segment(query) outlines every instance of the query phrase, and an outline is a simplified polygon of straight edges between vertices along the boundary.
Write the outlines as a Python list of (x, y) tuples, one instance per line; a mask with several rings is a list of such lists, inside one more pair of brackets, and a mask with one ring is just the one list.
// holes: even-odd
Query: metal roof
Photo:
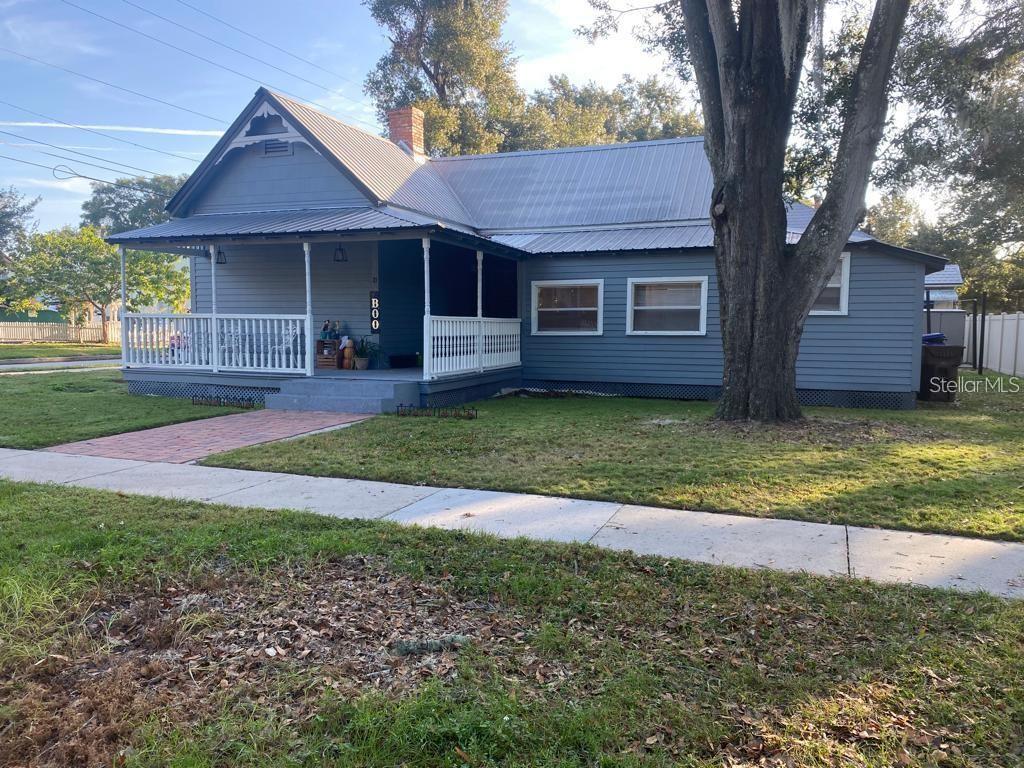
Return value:
[(425, 213), (453, 222), (469, 225), (474, 222), (460, 200), (430, 162), (419, 163), (393, 142), (352, 126), (278, 93), (268, 91), (267, 95), (288, 113), (303, 127), (340, 163), (360, 180), (378, 200)]
[(713, 231), (708, 223), (665, 227), (628, 227), (609, 229), (563, 231), (559, 232), (509, 233), (492, 235), (491, 240), (534, 254), (598, 252), (635, 250), (653, 250), (708, 247), (713, 244)]
[[(335, 233), (434, 226), (527, 253), (540, 254), (703, 248), (713, 247), (714, 235), (707, 212), (714, 182), (701, 137), (432, 159), (419, 163), (394, 143), (344, 123), (288, 97), (262, 88), (167, 207), (174, 213), (184, 212), (187, 202), (216, 165), (216, 158), (264, 102), (279, 110), (310, 143), (358, 186), (368, 198), (369, 207), (190, 216), (108, 238), (112, 242), (274, 234)], [(943, 259), (877, 241), (865, 232), (853, 231), (849, 246), (874, 243), (890, 254), (924, 261), (930, 270), (941, 270)], [(795, 202), (788, 209), (787, 242), (796, 243), (815, 212), (811, 207)], [(959, 269), (950, 264), (941, 274)]]
[(925, 280), (925, 288), (940, 287), (957, 287), (963, 284), (963, 279), (959, 265), (955, 264), (947, 264), (942, 270), (926, 275)]
[(127, 243), (159, 240), (168, 241), (204, 238), (355, 232), (367, 230), (413, 229), (436, 225), (437, 221), (421, 215), (370, 207), (247, 213), (205, 214), (176, 219), (150, 227), (120, 233), (106, 238), (113, 243)]
[(926, 284), (926, 298), (930, 297), (933, 302), (959, 302), (959, 297), (958, 292), (954, 289), (938, 289), (940, 290), (930, 289)]
[(486, 231), (530, 227), (586, 226), (707, 219), (712, 180), (701, 137), (547, 150), (440, 158), (430, 161), (467, 207), (475, 226)]

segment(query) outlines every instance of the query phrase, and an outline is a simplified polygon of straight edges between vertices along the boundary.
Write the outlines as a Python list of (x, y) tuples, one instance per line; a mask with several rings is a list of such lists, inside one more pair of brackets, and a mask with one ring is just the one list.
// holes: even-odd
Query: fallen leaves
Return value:
[[(452, 598), (446, 587), (391, 574), (380, 560), (352, 557), (329, 563), (293, 566), (262, 575), (227, 571), (208, 575), (202, 582), (177, 581), (98, 601), (82, 623), (97, 650), (80, 658), (54, 653), (10, 682), (0, 682), (0, 697), (19, 713), (0, 747), (0, 763), (30, 766), (111, 765), (139, 723), (157, 711), (166, 722), (195, 722), (231, 696), (264, 706), (282, 708), (295, 721), (311, 718), (320, 691), (330, 689), (348, 697), (374, 690), (398, 696), (433, 678), (450, 679), (458, 674), (457, 653), (480, 642), (508, 679), (546, 684), (570, 675), (561, 665), (531, 656), (526, 640), (536, 629), (507, 609), (487, 602)], [(294, 675), (305, 695), (286, 698), (275, 694)]]

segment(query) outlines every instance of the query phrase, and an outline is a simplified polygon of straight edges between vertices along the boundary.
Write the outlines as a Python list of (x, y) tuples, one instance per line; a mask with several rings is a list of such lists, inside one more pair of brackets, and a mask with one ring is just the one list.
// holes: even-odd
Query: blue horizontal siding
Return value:
[[(301, 244), (253, 246), (222, 246), (228, 263), (217, 265), (217, 295), (218, 313), (226, 314), (305, 314), (305, 263)], [(345, 326), (350, 334), (361, 336), (369, 334), (370, 291), (374, 289), (377, 273), (377, 246), (375, 242), (350, 242), (345, 244), (348, 262), (334, 262), (334, 243), (315, 243), (311, 251), (312, 304), (316, 332), (325, 320), (337, 320)], [(209, 313), (211, 309), (210, 259), (195, 255), (191, 260), (192, 278), (192, 312)]]
[(264, 157), (262, 143), (232, 150), (221, 162), (221, 167), (193, 203), (190, 213), (200, 214), (302, 209), (324, 207), (366, 206), (369, 202), (340, 171), (305, 144), (295, 142), (291, 145), (294, 154)]
[[(523, 375), (525, 379), (560, 381), (623, 382), (662, 384), (713, 385), (721, 384), (722, 362), (717, 283), (712, 252), (708, 251), (671, 254), (608, 254), (571, 257), (537, 257), (522, 263), (519, 306), (523, 320)], [(851, 255), (849, 309), (847, 316), (810, 316), (806, 322), (797, 368), (799, 388), (899, 392), (916, 391), (920, 349), (920, 299), (924, 274), (922, 264), (861, 251)], [(631, 277), (709, 277), (706, 336), (626, 336), (627, 279)], [(532, 280), (604, 279), (604, 323), (602, 336), (531, 336)]]

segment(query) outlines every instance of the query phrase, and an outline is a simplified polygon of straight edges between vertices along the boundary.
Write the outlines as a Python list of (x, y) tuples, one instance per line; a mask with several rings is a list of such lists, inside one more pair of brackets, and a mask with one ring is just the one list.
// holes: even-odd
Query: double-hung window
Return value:
[(708, 277), (695, 277), (629, 278), (627, 282), (627, 333), (633, 335), (705, 335), (706, 328)]
[(565, 280), (533, 281), (532, 286), (532, 333), (558, 335), (600, 335), (603, 331), (603, 280), (599, 279), (584, 280)]
[(850, 263), (850, 253), (843, 253), (835, 271), (812, 306), (810, 315), (848, 315), (848, 302)]

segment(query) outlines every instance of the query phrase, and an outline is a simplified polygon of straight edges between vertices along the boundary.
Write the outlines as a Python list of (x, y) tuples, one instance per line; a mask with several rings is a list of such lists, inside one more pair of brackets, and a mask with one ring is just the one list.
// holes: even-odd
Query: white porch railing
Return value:
[(130, 314), (124, 316), (125, 328), (124, 362), (126, 366), (219, 371), (304, 374), (308, 372), (307, 347), (306, 341), (309, 337), (308, 320), (304, 315), (269, 315), (149, 314)]
[(307, 368), (306, 361), (306, 317), (299, 315), (217, 315), (217, 331), (220, 344), (218, 363), (220, 370), (269, 372), (276, 373), (305, 373)]
[(428, 354), (425, 358), (424, 378), (434, 378), (517, 366), (521, 364), (521, 321), (517, 318), (492, 318), (429, 316), (425, 325), (429, 334)]

